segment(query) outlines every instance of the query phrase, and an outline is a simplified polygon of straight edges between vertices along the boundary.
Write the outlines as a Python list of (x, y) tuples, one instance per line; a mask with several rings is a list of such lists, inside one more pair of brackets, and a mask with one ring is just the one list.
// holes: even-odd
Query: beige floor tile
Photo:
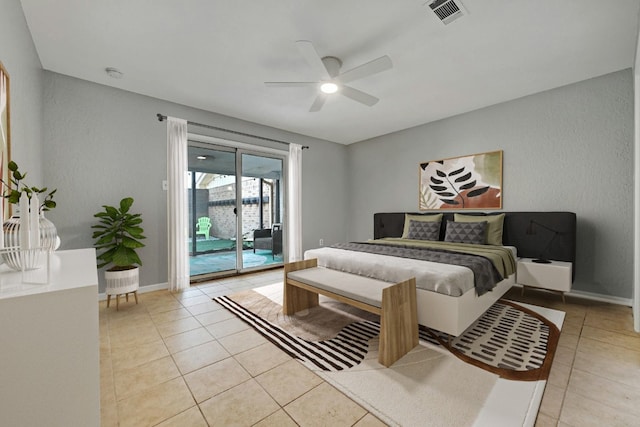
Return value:
[(188, 311), (194, 316), (202, 314), (211, 312), (218, 311), (222, 308), (219, 304), (212, 300), (211, 297), (206, 297), (209, 299), (205, 302), (187, 307)]
[(285, 409), (290, 416), (302, 427), (321, 426), (331, 426), (335, 427), (346, 426), (352, 426), (368, 412), (327, 383), (323, 383), (286, 406)]
[(116, 400), (114, 392), (109, 395), (105, 395), (101, 389), (100, 412), (100, 427), (116, 427), (119, 425), (118, 418), (118, 413)]
[(269, 342), (244, 352), (234, 355), (234, 358), (254, 377), (288, 361), (292, 360), (290, 356), (285, 353), (274, 345)]
[(578, 336), (582, 333), (581, 332), (583, 325), (576, 322), (567, 322), (563, 324), (561, 333), (563, 334), (561, 335), (573, 335)]
[(367, 413), (364, 417), (359, 420), (355, 425), (354, 423), (354, 427), (383, 427), (387, 426), (387, 425), (371, 413)]
[(210, 342), (195, 346), (177, 353), (173, 355), (176, 364), (183, 375), (231, 356), (217, 341), (212, 341)]
[(637, 352), (640, 347), (640, 333), (634, 336), (623, 334), (589, 326), (584, 326), (582, 336), (617, 346), (623, 347)]
[[(640, 352), (635, 352), (619, 347), (615, 351), (613, 346), (606, 346), (611, 350), (604, 354), (597, 351), (588, 351), (588, 343), (578, 347), (574, 363), (574, 368), (582, 371), (591, 373), (624, 384), (634, 387), (640, 387)], [(584, 339), (580, 342), (598, 342), (592, 340)]]
[(535, 423), (535, 427), (556, 427), (558, 424), (558, 420), (548, 416), (542, 413), (538, 413), (538, 415)]
[(118, 406), (120, 426), (125, 427), (135, 427), (155, 425), (176, 415), (181, 413), (195, 405), (195, 402), (184, 380), (180, 377), (156, 386), (141, 393), (119, 401)]
[(576, 349), (579, 339), (579, 335), (566, 333), (562, 329), (560, 336), (558, 344), (558, 346), (562, 346), (574, 350)]
[(207, 295), (212, 298), (230, 294), (232, 291), (226, 287), (225, 286), (217, 285), (218, 286), (213, 286), (202, 289), (203, 292)]
[(573, 370), (567, 391), (583, 396), (587, 398), (594, 399), (603, 404), (623, 412), (636, 415), (640, 422), (640, 383), (635, 386), (630, 386), (579, 370)]
[(170, 355), (162, 339), (156, 341), (145, 343), (131, 347), (119, 348), (114, 348), (111, 353), (111, 357), (114, 371), (119, 371), (132, 368), (161, 358)]
[(205, 416), (206, 420), (212, 425), (229, 426), (250, 426), (264, 419), (270, 415), (280, 410), (279, 406), (259, 385), (255, 380), (248, 380), (248, 381), (213, 397), (200, 404), (200, 407)]
[(129, 348), (158, 341), (161, 337), (155, 326), (149, 326), (145, 327), (141, 327), (136, 329), (127, 329), (126, 332), (118, 330), (110, 332), (110, 344), (112, 349), (125, 347)]
[(212, 335), (216, 338), (219, 338), (236, 333), (251, 328), (246, 323), (239, 319), (235, 317), (214, 324), (212, 325), (208, 325), (207, 328)]
[(323, 380), (315, 374), (295, 360), (290, 360), (256, 377), (256, 381), (282, 406), (286, 405), (323, 382)]
[(559, 422), (574, 427), (601, 427), (606, 426), (627, 427), (637, 427), (639, 418), (635, 415), (623, 413), (617, 409), (612, 408), (600, 402), (598, 398), (594, 399), (588, 398), (567, 390)]
[(297, 425), (288, 415), (285, 411), (281, 409), (267, 417), (262, 420), (254, 425), (253, 427), (297, 427)]
[(171, 321), (173, 321), (186, 318), (191, 317), (191, 313), (185, 308), (179, 308), (179, 309), (158, 313), (152, 313), (151, 317), (153, 321), (156, 325)]
[(576, 351), (576, 350), (568, 347), (562, 346), (557, 346), (556, 351), (554, 357), (554, 363), (562, 363), (566, 365), (572, 366)]
[(625, 334), (633, 336), (640, 337), (640, 335), (634, 331), (633, 324), (633, 318), (630, 312), (626, 313), (614, 312), (603, 313), (601, 312), (588, 312), (584, 324), (593, 327)]
[(206, 326), (226, 320), (235, 318), (235, 315), (229, 311), (221, 307), (220, 309), (202, 314), (196, 315), (195, 318), (204, 326)]
[(183, 304), (182, 305), (188, 308), (199, 304), (210, 302), (212, 302), (211, 297), (200, 292), (199, 296), (186, 299), (179, 301)]
[(164, 338), (174, 335), (201, 327), (201, 325), (195, 318), (191, 317), (187, 317), (187, 318), (171, 321), (160, 324), (157, 325), (158, 333)]
[(203, 294), (201, 290), (197, 287), (192, 287), (188, 289), (178, 292), (173, 292), (171, 293), (176, 300), (182, 301), (191, 298), (197, 297), (201, 297)]
[(567, 384), (568, 384), (571, 372), (571, 366), (562, 363), (558, 363), (554, 362), (551, 369), (548, 380), (548, 384), (563, 388), (566, 388)]
[(145, 303), (148, 312), (153, 314), (157, 314), (169, 311), (177, 310), (184, 307), (180, 302), (173, 298), (169, 299), (151, 303)]
[[(282, 281), (282, 268), (270, 272), (216, 280), (200, 284), (180, 294), (172, 294), (165, 290), (140, 295), (141, 304), (122, 304), (120, 312), (113, 306), (107, 309), (104, 301), (99, 302), (101, 405), (101, 426), (131, 425), (198, 426), (208, 425), (193, 396), (197, 396), (211, 416), (227, 408), (231, 414), (252, 406), (255, 397), (258, 407), (247, 421), (234, 416), (237, 425), (281, 426), (294, 425), (294, 414), (303, 413), (300, 425), (331, 425), (380, 426), (384, 424), (265, 340), (251, 328), (217, 303), (211, 297)], [(634, 425), (639, 416), (626, 406), (639, 399), (640, 369), (640, 335), (630, 330), (631, 308), (568, 297), (565, 305), (556, 294), (527, 290), (523, 298), (517, 288), (507, 295), (510, 299), (561, 310), (566, 313), (561, 338), (535, 426)], [(118, 400), (116, 393), (116, 377), (119, 390), (145, 386), (145, 381), (161, 381), (164, 368), (153, 369), (145, 366), (161, 365), (169, 353), (174, 354), (173, 376), (177, 366), (187, 374)], [(339, 396), (324, 403), (316, 395), (318, 389), (328, 389)], [(343, 399), (354, 407), (356, 413), (341, 419)], [(131, 388), (120, 374), (130, 369), (132, 373), (127, 379), (134, 382), (136, 374), (144, 376)], [(191, 323), (196, 320), (196, 328), (168, 335)], [(320, 383), (305, 384), (309, 374)], [(169, 323), (191, 318), (170, 327)], [(286, 405), (285, 410), (279, 408), (278, 401)], [(163, 340), (157, 326), (162, 325)], [(252, 381), (247, 369), (256, 377)], [(306, 370), (299, 372), (293, 365)]]
[(214, 339), (211, 334), (203, 327), (198, 328), (164, 338), (164, 342), (169, 352), (173, 354), (204, 343), (215, 340)]
[(632, 314), (632, 308), (624, 305), (611, 304), (603, 303), (597, 303), (589, 306), (587, 312), (592, 314), (597, 313), (604, 314), (609, 317), (622, 316), (628, 316)]
[(190, 373), (184, 376), (185, 380), (197, 402), (199, 403), (236, 386), (252, 378), (243, 367), (233, 358), (227, 358)]
[(157, 425), (157, 427), (208, 427), (208, 424), (197, 406), (195, 406)]
[(246, 329), (246, 330), (217, 339), (220, 343), (232, 355), (237, 354), (266, 343), (267, 341), (264, 337), (252, 329)]
[(152, 320), (150, 314), (140, 304), (135, 310), (133, 309), (126, 311), (125, 310), (114, 312), (106, 317), (108, 326), (110, 331), (121, 328), (142, 326), (147, 322), (151, 322)]
[(557, 420), (559, 418), (562, 406), (562, 403), (564, 398), (565, 388), (552, 385), (553, 384), (547, 384), (544, 393), (542, 401), (540, 407), (539, 412), (544, 414), (552, 418)]
[(120, 400), (143, 391), (170, 380), (179, 377), (180, 373), (177, 368), (171, 357), (169, 356), (156, 360), (137, 367), (120, 371), (114, 374), (114, 381), (117, 399)]

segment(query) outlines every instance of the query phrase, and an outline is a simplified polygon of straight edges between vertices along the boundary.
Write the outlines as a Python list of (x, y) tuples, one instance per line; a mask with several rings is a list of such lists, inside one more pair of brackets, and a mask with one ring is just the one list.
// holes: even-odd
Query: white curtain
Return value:
[(303, 256), (302, 251), (302, 192), (301, 188), (302, 176), (302, 145), (290, 143), (289, 147), (288, 172), (288, 201), (287, 205), (288, 209), (288, 257), (290, 262), (302, 260)]
[(188, 166), (187, 151), (187, 121), (167, 116), (167, 133), (168, 193), (167, 197), (168, 203), (168, 283), (170, 291), (179, 291), (189, 287), (189, 263), (187, 242), (188, 230), (188, 223), (186, 175)]

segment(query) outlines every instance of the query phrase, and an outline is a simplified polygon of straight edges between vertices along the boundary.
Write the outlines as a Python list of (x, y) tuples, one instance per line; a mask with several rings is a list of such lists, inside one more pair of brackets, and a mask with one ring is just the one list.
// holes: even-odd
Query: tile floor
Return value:
[[(161, 291), (140, 294), (140, 304), (122, 303), (119, 311), (100, 302), (101, 381), (101, 426), (205, 426), (209, 425), (268, 426), (383, 426), (378, 419), (278, 349), (213, 301), (212, 297), (282, 281), (282, 269), (219, 280), (196, 285), (181, 294)], [(563, 305), (558, 296), (540, 291), (528, 291), (522, 298), (518, 289), (508, 295), (512, 299), (563, 310), (567, 312), (558, 350), (537, 419), (536, 426), (637, 425), (640, 414), (640, 335), (633, 332), (630, 308), (569, 298)]]

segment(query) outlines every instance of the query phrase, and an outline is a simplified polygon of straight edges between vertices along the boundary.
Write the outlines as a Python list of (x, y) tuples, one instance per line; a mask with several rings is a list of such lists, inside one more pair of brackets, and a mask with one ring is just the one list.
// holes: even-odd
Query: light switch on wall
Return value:
[(168, 189), (168, 184), (167, 180), (163, 180), (162, 183), (162, 189), (165, 191), (169, 190)]

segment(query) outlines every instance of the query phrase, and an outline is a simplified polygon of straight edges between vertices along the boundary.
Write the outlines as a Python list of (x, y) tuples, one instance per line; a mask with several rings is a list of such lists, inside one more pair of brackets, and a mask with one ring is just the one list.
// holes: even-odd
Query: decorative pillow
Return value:
[(443, 214), (423, 215), (417, 215), (405, 214), (405, 218), (404, 227), (403, 231), (402, 238), (408, 238), (409, 227), (410, 225), (410, 221), (431, 222), (436, 222), (440, 223), (442, 220)]
[(446, 227), (445, 242), (457, 243), (486, 244), (486, 233), (487, 223), (486, 221), (480, 222), (458, 222), (448, 221)]
[(430, 222), (410, 220), (410, 223), (408, 232), (407, 239), (421, 240), (438, 241), (440, 233), (440, 222)]
[(459, 214), (455, 213), (454, 218), (455, 222), (487, 222), (487, 229), (486, 244), (502, 246), (503, 228), (505, 214), (491, 215), (477, 215), (479, 216)]

